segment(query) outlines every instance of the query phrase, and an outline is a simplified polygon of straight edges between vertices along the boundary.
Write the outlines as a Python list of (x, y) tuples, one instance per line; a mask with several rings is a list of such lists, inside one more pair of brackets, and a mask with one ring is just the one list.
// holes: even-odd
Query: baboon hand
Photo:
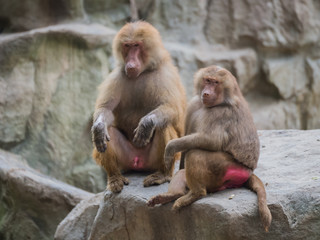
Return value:
[(91, 130), (92, 132), (92, 140), (98, 152), (102, 153), (106, 151), (107, 147), (106, 141), (110, 141), (110, 137), (104, 123), (103, 122), (99, 122), (94, 124)]
[(143, 147), (147, 145), (150, 141), (152, 137), (155, 130), (155, 123), (152, 116), (144, 116), (140, 121), (137, 128), (134, 131), (134, 135), (133, 144), (137, 147)]

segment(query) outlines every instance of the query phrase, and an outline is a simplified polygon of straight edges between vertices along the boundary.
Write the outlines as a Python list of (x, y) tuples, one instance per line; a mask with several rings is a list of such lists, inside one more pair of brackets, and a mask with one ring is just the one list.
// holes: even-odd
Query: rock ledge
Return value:
[[(260, 131), (261, 147), (261, 156), (256, 173), (266, 185), (268, 205), (273, 215), (273, 221), (269, 233), (265, 233), (258, 216), (257, 196), (245, 188), (227, 190), (207, 196), (176, 214), (171, 211), (172, 203), (152, 208), (146, 207), (146, 201), (152, 196), (167, 190), (167, 184), (146, 188), (142, 186), (143, 176), (136, 174), (129, 174), (130, 184), (119, 194), (113, 194), (109, 191), (98, 194), (88, 200), (83, 201), (60, 223), (55, 234), (55, 239), (59, 240), (104, 239), (320, 239), (320, 233), (320, 143), (320, 130), (304, 131), (291, 130), (287, 131)], [(233, 193), (233, 198), (228, 200)]]

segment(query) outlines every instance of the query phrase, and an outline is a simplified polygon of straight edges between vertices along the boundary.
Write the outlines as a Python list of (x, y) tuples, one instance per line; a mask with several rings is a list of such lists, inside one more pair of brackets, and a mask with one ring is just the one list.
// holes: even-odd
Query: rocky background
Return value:
[[(153, 24), (159, 31), (179, 70), (189, 98), (193, 91), (192, 75), (199, 68), (214, 64), (222, 65), (235, 74), (252, 110), (258, 129), (314, 129), (320, 127), (320, 2), (316, 0), (174, 0), (148, 0), (23, 0), (0, 0), (0, 148), (5, 150), (5, 154), (13, 153), (26, 159), (26, 163), (41, 174), (48, 175), (88, 191), (96, 193), (102, 191), (106, 186), (104, 173), (93, 161), (91, 157), (92, 146), (90, 136), (91, 118), (97, 93), (97, 87), (113, 67), (113, 59), (111, 55), (111, 45), (113, 37), (123, 24), (133, 18), (143, 19)], [(3, 233), (8, 231), (13, 216), (19, 212), (18, 203), (12, 205), (16, 200), (15, 194), (6, 194), (6, 181), (0, 192), (0, 240)]]

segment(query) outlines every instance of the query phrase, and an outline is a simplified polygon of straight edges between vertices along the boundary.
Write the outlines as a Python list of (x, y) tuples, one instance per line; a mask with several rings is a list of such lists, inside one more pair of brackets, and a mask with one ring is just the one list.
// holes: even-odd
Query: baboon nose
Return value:
[(131, 62), (129, 62), (126, 67), (127, 67), (128, 70), (131, 70), (136, 68), (136, 64), (135, 64)]

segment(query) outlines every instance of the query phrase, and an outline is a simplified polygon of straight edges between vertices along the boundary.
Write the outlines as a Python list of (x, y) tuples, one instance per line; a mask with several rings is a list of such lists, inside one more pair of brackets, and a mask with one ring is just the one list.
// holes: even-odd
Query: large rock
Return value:
[(252, 49), (240, 49), (229, 51), (231, 50), (221, 47), (213, 47), (207, 46), (207, 49), (202, 46), (192, 48), (188, 45), (184, 44), (179, 44), (166, 41), (165, 46), (171, 54), (175, 64), (179, 69), (180, 75), (188, 96), (190, 99), (193, 95), (194, 89), (193, 78), (194, 74), (199, 68), (203, 68), (210, 65), (219, 65), (231, 71), (237, 79), (241, 90), (245, 93), (250, 92), (254, 84), (254, 80), (258, 72), (258, 62), (256, 52)]
[(299, 46), (303, 46), (316, 43), (319, 39), (320, 26), (319, 23), (320, 18), (318, 12), (320, 6), (317, 1), (307, 0), (278, 0), (274, 1), (270, 0), (264, 1), (247, 0), (233, 1), (214, 0), (209, 2), (207, 19), (206, 23), (205, 32), (208, 40), (213, 43), (218, 43), (234, 45), (235, 44), (247, 44), (251, 41), (256, 42), (261, 46), (271, 48), (277, 47), (294, 49)]
[[(109, 60), (111, 49), (111, 44), (115, 31), (97, 24), (86, 25), (82, 24), (64, 24), (13, 34), (7, 34), (0, 38), (0, 70), (2, 74), (0, 80), (1, 91), (0, 102), (0, 147), (21, 155), (26, 158), (30, 165), (44, 173), (52, 175), (59, 179), (69, 182), (88, 190), (97, 192), (102, 190), (105, 186), (104, 176), (100, 169), (91, 159), (91, 153), (92, 147), (90, 129), (92, 122), (91, 118), (97, 93), (97, 88), (109, 71)], [(74, 176), (81, 176), (78, 166), (90, 166), (86, 171), (91, 170), (91, 184), (85, 179), (75, 179)]]
[(0, 239), (4, 240), (17, 239), (39, 239), (46, 240), (52, 239), (57, 225), (68, 213), (72, 208), (82, 200), (92, 197), (94, 195), (61, 182), (55, 179), (46, 176), (29, 167), (25, 160), (18, 156), (5, 151), (0, 150)]
[(307, 85), (309, 84), (309, 80), (305, 68), (305, 63), (304, 58), (299, 57), (293, 58), (288, 58), (283, 59), (278, 58), (276, 59), (269, 59), (265, 61), (264, 68), (265, 71), (268, 76), (268, 80), (274, 85), (275, 85), (279, 92), (281, 97), (284, 99), (288, 99), (294, 97), (298, 98), (304, 94), (307, 90)]
[(320, 58), (314, 57), (310, 57), (306, 59), (306, 67), (308, 75), (310, 80), (309, 82), (309, 86), (311, 90), (311, 92), (308, 96), (308, 100), (304, 106), (302, 106), (305, 110), (305, 111), (308, 115), (306, 123), (306, 128), (308, 129), (319, 128), (320, 124), (320, 110), (319, 112), (320, 101)]
[(257, 94), (249, 94), (246, 99), (250, 102), (250, 106), (256, 127), (259, 129), (271, 130), (274, 129), (286, 129), (303, 128), (303, 123), (300, 117), (302, 110), (298, 106), (293, 103), (282, 100), (277, 100), (273, 98), (266, 96), (261, 96)]
[(0, 31), (7, 32), (19, 32), (24, 31), (56, 24), (62, 21), (65, 21), (73, 19), (80, 20), (85, 19), (85, 13), (83, 7), (83, 1), (73, 0), (61, 0), (57, 1), (51, 0), (26, 0), (22, 2), (18, 0), (14, 0), (8, 1), (4, 0), (0, 0)]
[[(171, 211), (172, 203), (152, 208), (146, 207), (146, 201), (152, 196), (167, 190), (167, 184), (147, 188), (143, 188), (143, 176), (136, 174), (129, 174), (130, 184), (124, 188), (120, 194), (113, 194), (108, 191), (83, 201), (60, 223), (55, 234), (55, 240), (114, 239), (298, 239), (318, 239), (320, 235), (320, 174), (319, 170), (320, 138), (320, 130), (304, 131), (293, 130), (289, 131), (259, 131), (261, 142), (261, 155), (256, 173), (265, 184), (268, 204), (273, 216), (273, 220), (269, 233), (265, 233), (258, 215), (257, 199), (256, 194), (244, 188), (227, 190), (211, 194), (189, 206), (177, 213)], [(228, 198), (233, 195), (232, 199)]]
[[(254, 92), (266, 98), (260, 107), (264, 109), (272, 97), (271, 103), (282, 101), (287, 105), (286, 111), (298, 116), (299, 121), (292, 121), (291, 114), (285, 114), (279, 125), (275, 124), (270, 125), (268, 119), (279, 112), (281, 108), (268, 107), (268, 118), (255, 118), (259, 126), (268, 126), (275, 129), (286, 127), (305, 129), (320, 128), (319, 113), (320, 93), (312, 82), (316, 82), (317, 63), (320, 58), (319, 45), (320, 19), (319, 15), (320, 5), (317, 1), (307, 0), (275, 0), (260, 1), (248, 0), (226, 1), (222, 0), (204, 1), (148, 1), (148, 5), (141, 1), (137, 0), (138, 11), (141, 18), (148, 20), (158, 28), (165, 41), (170, 42), (171, 47), (170, 51), (178, 67), (189, 97), (192, 95), (192, 77), (195, 70), (213, 63), (222, 65), (234, 73), (238, 79), (241, 88), (246, 95)], [(249, 104), (256, 104), (260, 97), (258, 99), (250, 98)], [(281, 124), (286, 121), (289, 124)]]

